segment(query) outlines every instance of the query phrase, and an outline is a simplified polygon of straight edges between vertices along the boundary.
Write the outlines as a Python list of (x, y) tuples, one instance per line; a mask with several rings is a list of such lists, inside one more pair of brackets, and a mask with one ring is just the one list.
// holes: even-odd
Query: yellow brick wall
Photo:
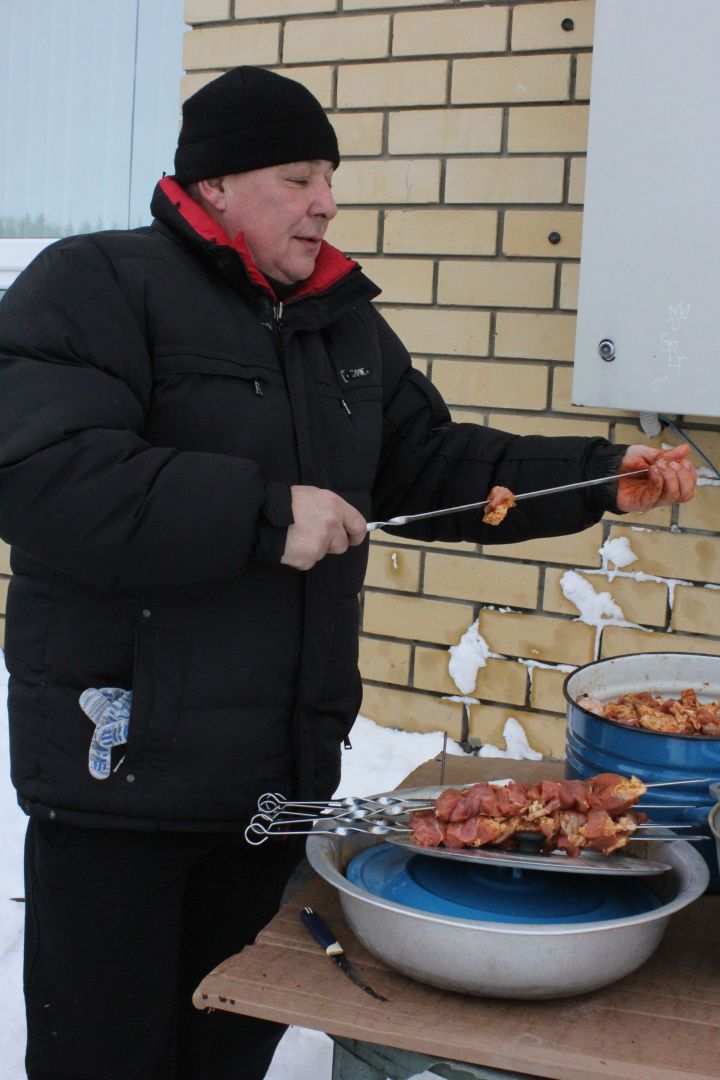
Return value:
[[(406, 343), (418, 368), (430, 374), (457, 417), (520, 433), (604, 435), (618, 442), (677, 443), (679, 437), (670, 429), (649, 441), (631, 413), (572, 406), (571, 389), (591, 75), (594, 0), (186, 0), (187, 34), (181, 92), (184, 97), (232, 64), (264, 64), (304, 82), (331, 113), (344, 157), (334, 186), (341, 209), (328, 238), (357, 258), (384, 289), (378, 305)], [(564, 749), (563, 681), (568, 668), (600, 656), (636, 651), (700, 651), (720, 655), (720, 488), (706, 483), (691, 504), (641, 515), (615, 516), (577, 536), (505, 546), (423, 545), (380, 535), (372, 544), (364, 598), (361, 662), (365, 685), (363, 713), (380, 723), (415, 730), (447, 730), (452, 737), (502, 744), (502, 724), (513, 715), (524, 725), (532, 746), (559, 757)], [(492, 655), (464, 702), (448, 671), (449, 649), (476, 619)], [(597, 629), (581, 621), (561, 582), (566, 572), (578, 572), (599, 593), (608, 592), (623, 611), (625, 624)], [(708, 456), (720, 461), (718, 421), (674, 417)], [(637, 560), (616, 574), (599, 553), (605, 539), (626, 537)]]

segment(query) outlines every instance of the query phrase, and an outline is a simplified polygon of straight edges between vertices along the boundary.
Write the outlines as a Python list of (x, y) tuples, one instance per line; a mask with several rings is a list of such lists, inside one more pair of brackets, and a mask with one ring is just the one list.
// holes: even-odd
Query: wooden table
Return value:
[[(359, 945), (344, 921), (336, 889), (315, 876), (260, 933), (255, 944), (224, 962), (202, 981), (193, 998), (196, 1008), (218, 1008), (318, 1030), (340, 1038), (345, 1052), (366, 1046), (404, 1051), (438, 1061), (451, 1061), (479, 1067), (465, 1076), (524, 1076), (576, 1080), (714, 1080), (720, 1077), (720, 896), (705, 896), (671, 918), (667, 933), (653, 956), (636, 972), (611, 986), (581, 997), (543, 1001), (529, 1001), (480, 998), (427, 987), (388, 968)], [(562, 775), (562, 766), (490, 759), (448, 757), (445, 783), (457, 785), (507, 776), (526, 781)], [(357, 989), (310, 938), (298, 915), (306, 903), (320, 911), (344, 944), (348, 957), (375, 990), (389, 998), (387, 1003), (377, 1002)], [(425, 786), (439, 783), (438, 759), (412, 773), (401, 786)], [(336, 1077), (378, 1077), (379, 1071), (355, 1071), (336, 1072)]]

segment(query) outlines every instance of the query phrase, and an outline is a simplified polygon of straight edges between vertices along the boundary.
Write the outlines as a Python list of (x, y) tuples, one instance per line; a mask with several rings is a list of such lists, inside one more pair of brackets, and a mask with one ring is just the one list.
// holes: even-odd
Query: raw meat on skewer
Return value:
[(512, 492), (507, 488), (500, 486), (496, 486), (491, 489), (488, 499), (488, 503), (484, 511), (483, 518), (483, 523), (495, 526), (500, 524), (506, 516), (508, 511), (516, 505), (515, 498)]
[(442, 846), (451, 849), (490, 846), (512, 849), (516, 844), (516, 833), (535, 833), (540, 835), (544, 854), (559, 849), (574, 857), (586, 849), (608, 854), (624, 846), (639, 824), (648, 820), (645, 814), (629, 810), (646, 790), (645, 784), (634, 776), (629, 778), (613, 773), (604, 773), (582, 780), (545, 781), (529, 786), (514, 782), (504, 785), (481, 782), (463, 790), (447, 788), (436, 798), (434, 808), (414, 812), (408, 817), (413, 838), (420, 847), (430, 848)]

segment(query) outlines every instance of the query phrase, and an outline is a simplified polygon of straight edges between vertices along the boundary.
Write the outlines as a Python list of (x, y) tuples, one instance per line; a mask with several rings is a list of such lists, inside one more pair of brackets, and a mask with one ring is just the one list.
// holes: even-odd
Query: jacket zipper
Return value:
[[(283, 301), (278, 301), (273, 307), (273, 316), (276, 329), (279, 335), (281, 330), (284, 311)], [(340, 402), (341, 407), (345, 410), (348, 416), (352, 415), (351, 410), (345, 399), (341, 397)], [(262, 397), (262, 390), (260, 389), (256, 379), (256, 392)]]

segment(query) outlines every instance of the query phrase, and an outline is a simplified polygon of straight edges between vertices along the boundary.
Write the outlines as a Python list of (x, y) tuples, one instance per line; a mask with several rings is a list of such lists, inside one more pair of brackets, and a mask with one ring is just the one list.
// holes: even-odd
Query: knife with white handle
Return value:
[[(489, 503), (489, 498), (482, 501), (419, 513), (393, 517), (384, 521), (378, 521), (368, 522), (366, 527), (368, 532), (387, 526), (401, 526), (423, 520), (482, 508)], [(644, 475), (648, 470), (645, 468), (609, 476), (513, 495), (515, 502), (531, 498), (548, 495), (552, 495), (606, 483), (623, 478)]]

